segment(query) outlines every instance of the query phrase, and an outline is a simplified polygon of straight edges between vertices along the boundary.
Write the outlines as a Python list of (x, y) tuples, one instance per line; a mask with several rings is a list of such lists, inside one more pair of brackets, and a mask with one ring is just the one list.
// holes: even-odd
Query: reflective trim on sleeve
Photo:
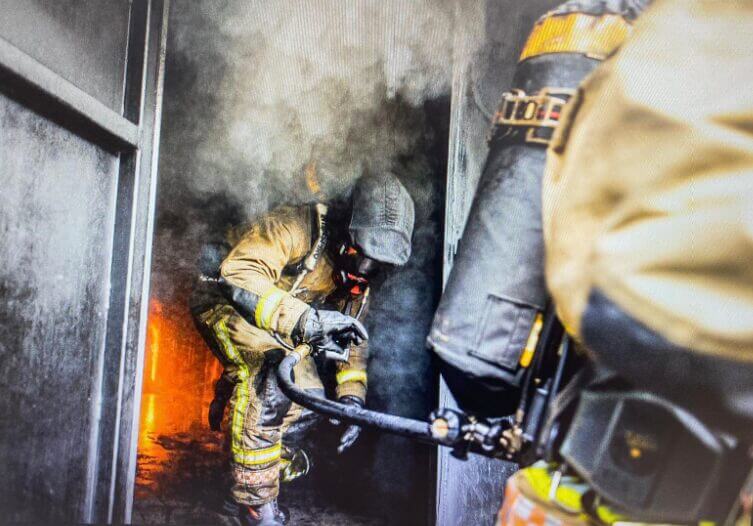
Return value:
[(346, 370), (339, 371), (336, 375), (336, 380), (338, 385), (348, 382), (352, 382), (356, 381), (361, 382), (365, 384), (367, 383), (367, 375), (366, 371), (362, 370), (354, 369), (344, 369)]
[(271, 326), (273, 316), (280, 304), (286, 296), (286, 293), (273, 285), (262, 295), (257, 305), (254, 313), (256, 325), (265, 330), (269, 330)]
[(577, 12), (564, 15), (558, 15), (548, 16), (537, 22), (532, 30), (521, 54), (519, 62), (532, 57), (553, 53), (575, 53), (582, 54), (595, 59), (603, 60), (621, 45), (633, 29), (629, 22), (621, 16), (613, 14), (606, 14), (598, 16)]

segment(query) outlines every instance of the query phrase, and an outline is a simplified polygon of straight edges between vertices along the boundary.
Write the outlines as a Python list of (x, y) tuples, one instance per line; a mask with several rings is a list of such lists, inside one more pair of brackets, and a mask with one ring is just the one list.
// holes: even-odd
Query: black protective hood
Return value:
[(361, 248), (366, 256), (386, 264), (403, 265), (408, 261), (411, 253), (411, 242), (414, 224), (414, 203), (409, 193), (396, 176), (390, 173), (364, 176), (357, 183), (353, 193), (353, 206), (349, 230), (351, 241)]

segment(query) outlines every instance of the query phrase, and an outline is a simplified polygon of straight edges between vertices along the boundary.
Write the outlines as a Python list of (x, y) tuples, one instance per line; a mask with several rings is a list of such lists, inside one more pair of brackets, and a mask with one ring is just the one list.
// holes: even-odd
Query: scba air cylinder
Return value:
[(541, 325), (541, 316), (548, 300), (544, 278), (544, 248), (541, 214), (541, 188), (547, 149), (551, 142), (565, 104), (571, 99), (582, 79), (618, 48), (631, 31), (633, 21), (647, 4), (647, 0), (568, 1), (537, 20), (522, 52), (513, 80), (513, 89), (505, 93), (494, 119), (489, 152), (451, 273), (432, 325), (427, 343), (439, 358), (444, 379), (463, 408), (485, 416), (494, 416), (511, 412), (517, 406), (519, 389), (525, 369), (530, 363)]

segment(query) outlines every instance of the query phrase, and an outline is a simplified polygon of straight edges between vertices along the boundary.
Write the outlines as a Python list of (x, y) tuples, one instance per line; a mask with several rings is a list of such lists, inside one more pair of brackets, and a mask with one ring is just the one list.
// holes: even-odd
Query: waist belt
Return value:
[(493, 119), (493, 133), (497, 133), (496, 137), (511, 141), (519, 141), (535, 144), (548, 145), (559, 122), (564, 106), (575, 93), (574, 89), (558, 88), (544, 88), (536, 94), (530, 95), (519, 89), (514, 89), (503, 94), (500, 106)]

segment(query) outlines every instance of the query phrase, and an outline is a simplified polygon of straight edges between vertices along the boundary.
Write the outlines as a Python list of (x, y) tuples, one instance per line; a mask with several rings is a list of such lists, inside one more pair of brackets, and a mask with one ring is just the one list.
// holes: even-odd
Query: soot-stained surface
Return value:
[(86, 498), (87, 470), (87, 445), (91, 439), (90, 420), (93, 408), (100, 404), (96, 377), (99, 350), (105, 341), (113, 223), (118, 165), (117, 158), (61, 127), (46, 120), (5, 95), (0, 95), (0, 180), (0, 261), (0, 370), (0, 522), (60, 523), (77, 520)]
[[(158, 434), (147, 435), (143, 441), (139, 456), (139, 473), (133, 517), (134, 524), (191, 524), (236, 526), (238, 521), (220, 511), (226, 488), (225, 471), (224, 439), (221, 433), (216, 433), (194, 426), (190, 431), (171, 433), (166, 435)], [(280, 504), (290, 510), (290, 524), (309, 526), (373, 526), (390, 523), (386, 520), (367, 516), (345, 506), (339, 505), (308, 488), (306, 481), (302, 479), (284, 486)], [(316, 465), (309, 476), (316, 478)], [(321, 493), (326, 493), (328, 488), (321, 488)]]

